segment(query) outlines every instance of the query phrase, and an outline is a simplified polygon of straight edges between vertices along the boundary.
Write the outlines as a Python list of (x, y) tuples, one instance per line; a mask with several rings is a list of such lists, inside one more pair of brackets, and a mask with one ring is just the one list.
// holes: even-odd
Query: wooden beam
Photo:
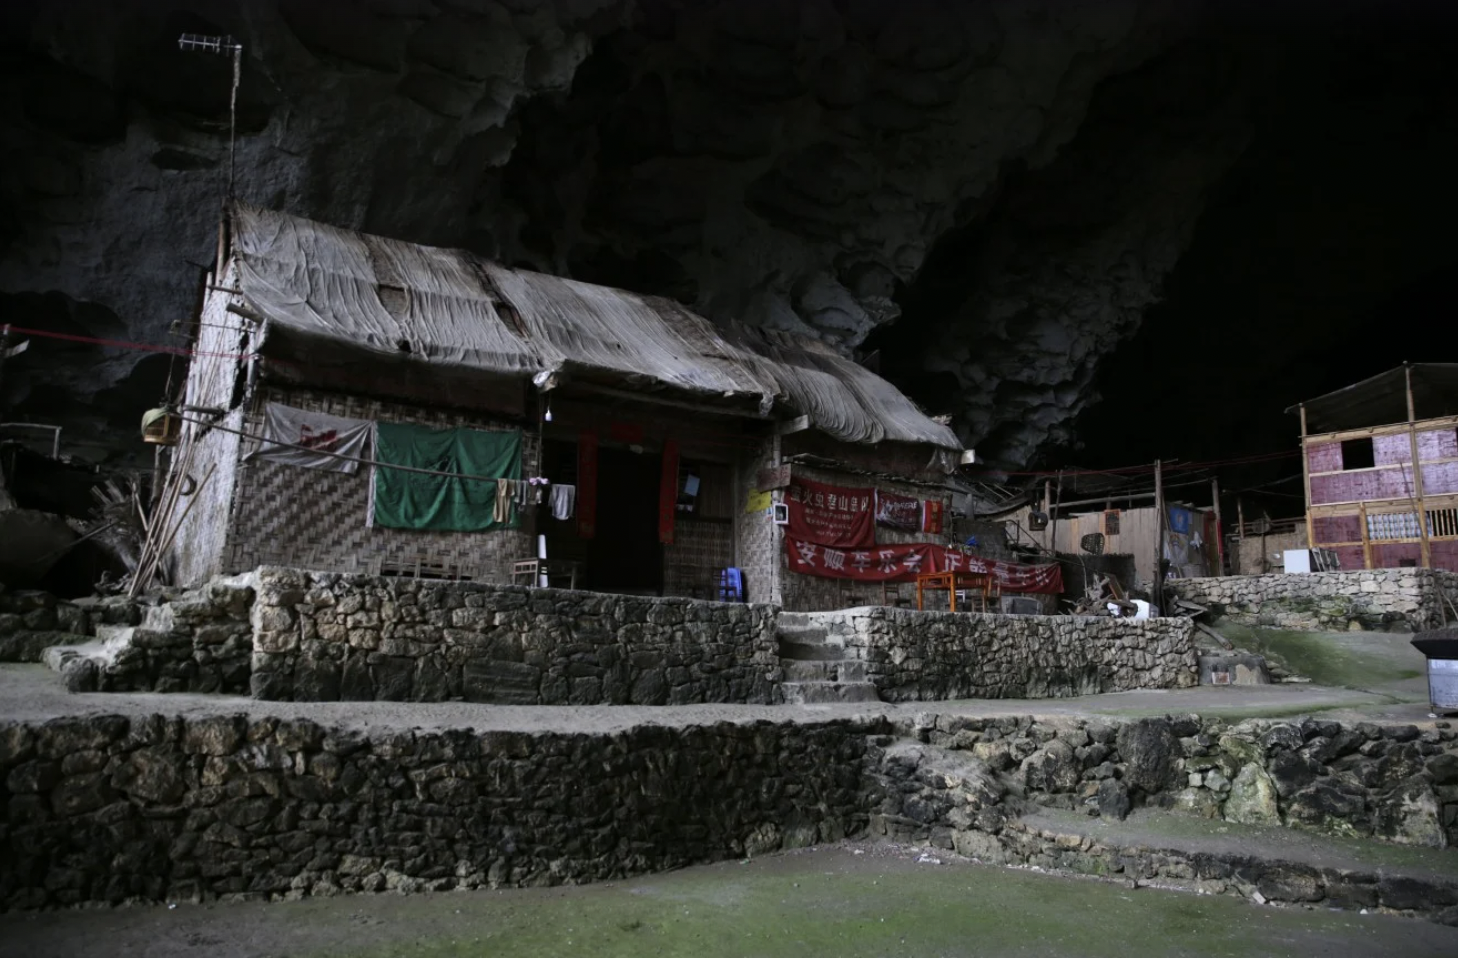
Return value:
[(1423, 481), (1417, 437), (1414, 399), (1411, 377), (1411, 366), (1405, 362), (1404, 366), (1411, 462), (1418, 526), (1421, 538), (1420, 548), (1421, 566), (1425, 568), (1431, 568), (1431, 553), (1428, 539), (1427, 518), (1424, 497)]
[(1308, 438), (1307, 417), (1304, 403), (1299, 405), (1299, 412), (1301, 436), (1301, 452), (1305, 498), (1308, 548), (1315, 542), (1313, 517), (1312, 512), (1312, 493), (1310, 465), (1308, 451), (1310, 443)]

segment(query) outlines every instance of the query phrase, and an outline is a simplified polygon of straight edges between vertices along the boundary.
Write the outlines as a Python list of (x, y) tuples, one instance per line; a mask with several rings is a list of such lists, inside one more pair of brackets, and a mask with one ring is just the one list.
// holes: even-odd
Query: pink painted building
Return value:
[(1346, 388), (1303, 403), (1287, 411), (1300, 413), (1309, 543), (1336, 551), (1343, 569), (1433, 567), (1458, 571), (1458, 364), (1407, 364)]

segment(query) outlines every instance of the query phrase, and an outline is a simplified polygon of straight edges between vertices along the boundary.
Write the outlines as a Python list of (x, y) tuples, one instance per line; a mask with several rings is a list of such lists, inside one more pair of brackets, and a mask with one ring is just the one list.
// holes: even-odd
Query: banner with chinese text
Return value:
[(916, 498), (876, 491), (876, 524), (882, 527), (910, 533), (921, 532), (923, 520), (922, 509), (922, 501)]
[(952, 571), (991, 574), (1003, 593), (1031, 593), (1058, 594), (1063, 591), (1061, 568), (1056, 564), (1037, 566), (1016, 564), (981, 558), (934, 544), (898, 544), (856, 549), (844, 549), (828, 547), (787, 536), (786, 540), (790, 571), (802, 574), (869, 582), (910, 582), (922, 573)]
[(793, 538), (836, 548), (855, 548), (868, 547), (874, 545), (874, 492), (867, 488), (843, 488), (796, 477), (791, 480), (785, 498), (789, 512), (788, 535)]

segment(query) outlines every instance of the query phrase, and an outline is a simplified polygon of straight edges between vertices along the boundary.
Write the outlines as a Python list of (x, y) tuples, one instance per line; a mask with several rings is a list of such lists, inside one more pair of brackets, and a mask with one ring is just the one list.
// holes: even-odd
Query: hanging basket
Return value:
[(176, 445), (180, 439), (182, 420), (179, 415), (165, 408), (156, 408), (147, 411), (142, 418), (141, 428), (143, 441), (149, 443), (168, 446)]

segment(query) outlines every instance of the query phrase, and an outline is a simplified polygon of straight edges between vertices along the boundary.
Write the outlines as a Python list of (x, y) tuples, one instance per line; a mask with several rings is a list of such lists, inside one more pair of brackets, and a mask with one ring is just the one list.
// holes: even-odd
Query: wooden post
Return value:
[(1372, 569), (1372, 551), (1368, 528), (1366, 502), (1360, 502), (1359, 507), (1359, 520), (1361, 524), (1361, 541), (1364, 559), (1364, 569)]
[(1243, 498), (1237, 496), (1237, 520), (1238, 524), (1237, 537), (1242, 540), (1245, 536), (1245, 523), (1243, 509)]
[(1299, 412), (1301, 436), (1300, 450), (1302, 459), (1306, 514), (1307, 538), (1307, 548), (1315, 548), (1317, 544), (1314, 535), (1314, 525), (1311, 511), (1312, 501), (1312, 493), (1309, 458), (1307, 446), (1307, 436), (1308, 432), (1306, 411), (1303, 403), (1298, 406)]
[[(1056, 532), (1058, 517), (1058, 507), (1050, 504), (1049, 517), (1049, 526), (1050, 552), (1055, 560), (1057, 555), (1056, 548)], [(1057, 478), (1056, 498), (1061, 501), (1061, 483), (1062, 477), (1060, 468)]]
[(1217, 560), (1216, 576), (1223, 576), (1225, 572), (1224, 539), (1222, 525), (1222, 519), (1220, 494), (1218, 478), (1212, 477), (1211, 481), (1213, 506), (1215, 519), (1216, 552)]
[(1422, 473), (1419, 460), (1419, 449), (1415, 427), (1416, 417), (1410, 363), (1404, 365), (1410, 448), (1413, 489), (1416, 499), (1416, 509), (1420, 535), (1421, 567), (1431, 568), (1431, 558), (1428, 526), (1424, 498), (1424, 489)]
[(1155, 523), (1154, 578), (1151, 594), (1153, 603), (1160, 611), (1160, 615), (1165, 615), (1164, 602), (1163, 545), (1165, 513), (1162, 478), (1162, 460), (1155, 460)]
[(1053, 554), (1052, 529), (1052, 487), (1051, 480), (1045, 478), (1045, 484), (1043, 504), (1049, 521), (1045, 528), (1045, 549), (1051, 555)]

